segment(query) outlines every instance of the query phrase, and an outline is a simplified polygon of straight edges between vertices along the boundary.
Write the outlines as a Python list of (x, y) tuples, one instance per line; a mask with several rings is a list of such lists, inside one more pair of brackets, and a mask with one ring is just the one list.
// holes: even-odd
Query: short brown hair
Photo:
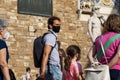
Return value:
[(53, 25), (55, 19), (56, 20), (61, 21), (59, 17), (53, 16), (49, 18), (47, 24), (48, 22), (48, 29), (50, 29), (49, 25)]
[(27, 72), (31, 70), (30, 67), (27, 67), (26, 69), (26, 73)]
[(104, 24), (104, 32), (120, 32), (120, 16), (116, 14), (113, 14), (109, 15), (109, 16)]

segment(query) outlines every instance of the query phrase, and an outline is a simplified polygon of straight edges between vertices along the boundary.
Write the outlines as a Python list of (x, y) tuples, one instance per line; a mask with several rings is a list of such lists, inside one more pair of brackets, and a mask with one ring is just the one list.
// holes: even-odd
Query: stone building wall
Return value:
[[(23, 75), (25, 72), (25, 68), (28, 66), (32, 67), (31, 68), (31, 73), (33, 78), (35, 78), (35, 76), (38, 71), (39, 70), (35, 68), (33, 64), (32, 47), (33, 49), (33, 41), (35, 38), (36, 37), (43, 34), (43, 33), (47, 31), (47, 21), (48, 17), (34, 16), (30, 15), (18, 14), (17, 11), (17, 0), (0, 0), (0, 17), (3, 18), (7, 19), (9, 23), (8, 28), (11, 35), (10, 36), (9, 40), (7, 40), (7, 43), (9, 48), (10, 58), (9, 63), (9, 67), (13, 69), (17, 78), (17, 80), (19, 80), (21, 75)], [(84, 67), (87, 61), (87, 59), (86, 55), (91, 45), (91, 42), (89, 36), (87, 32), (87, 22), (83, 22), (78, 19), (78, 16), (76, 12), (77, 10), (77, 0), (53, 0), (53, 15), (57, 16), (61, 18), (62, 23), (61, 28), (62, 26), (61, 32), (57, 35), (59, 36), (58, 40), (61, 41), (61, 48), (65, 49), (64, 50), (71, 44), (76, 44), (80, 46), (82, 56), (80, 61), (82, 64), (84, 69)], [(35, 28), (38, 31), (34, 32)]]

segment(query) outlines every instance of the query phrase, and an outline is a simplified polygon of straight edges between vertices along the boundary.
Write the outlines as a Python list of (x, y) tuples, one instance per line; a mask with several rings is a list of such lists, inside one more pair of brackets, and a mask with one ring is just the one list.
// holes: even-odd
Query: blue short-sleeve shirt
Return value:
[(60, 61), (58, 49), (58, 45), (56, 41), (57, 37), (57, 33), (56, 35), (52, 30), (48, 30), (48, 33), (50, 34), (45, 35), (44, 39), (43, 40), (45, 44), (45, 45), (49, 45), (53, 47), (54, 47), (52, 51), (51, 52), (50, 56), (49, 57), (49, 63), (55, 65), (59, 65), (60, 63)]

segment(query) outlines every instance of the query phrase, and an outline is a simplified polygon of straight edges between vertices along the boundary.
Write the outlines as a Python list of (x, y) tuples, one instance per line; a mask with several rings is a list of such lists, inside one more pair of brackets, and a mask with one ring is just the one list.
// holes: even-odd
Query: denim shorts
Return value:
[(46, 71), (47, 69), (46, 74), (46, 79), (44, 80), (62, 80), (62, 74), (61, 69), (59, 65), (55, 65), (49, 64), (49, 66), (47, 66), (47, 67)]
[(119, 78), (120, 76), (120, 70), (112, 69), (110, 71), (110, 76), (111, 80), (120, 80)]

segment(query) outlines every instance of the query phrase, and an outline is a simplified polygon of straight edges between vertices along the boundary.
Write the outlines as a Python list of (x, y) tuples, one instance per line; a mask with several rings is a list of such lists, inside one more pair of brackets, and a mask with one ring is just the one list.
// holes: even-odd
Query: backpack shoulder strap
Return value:
[(56, 37), (56, 39), (57, 41), (57, 37), (52, 31), (48, 30)]
[[(109, 47), (112, 42), (119, 38), (120, 38), (120, 34), (118, 34), (109, 39), (105, 45), (103, 46), (104, 50), (104, 51)], [(103, 53), (102, 48), (97, 54), (97, 58), (98, 60), (102, 57)]]

